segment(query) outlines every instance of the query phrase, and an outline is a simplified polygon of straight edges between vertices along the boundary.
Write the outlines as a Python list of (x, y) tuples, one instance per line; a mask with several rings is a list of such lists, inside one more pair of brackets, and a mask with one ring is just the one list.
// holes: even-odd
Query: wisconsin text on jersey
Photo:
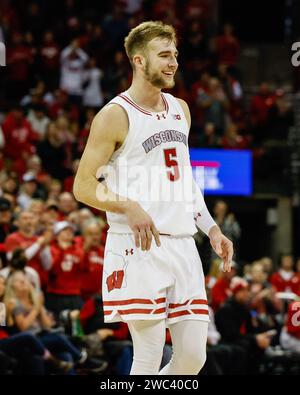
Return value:
[(183, 142), (187, 147), (187, 137), (184, 133), (174, 130), (164, 130), (166, 131), (161, 131), (157, 133), (156, 133), (143, 142), (142, 144), (146, 153), (147, 153), (157, 146), (163, 143), (174, 141), (179, 142)]

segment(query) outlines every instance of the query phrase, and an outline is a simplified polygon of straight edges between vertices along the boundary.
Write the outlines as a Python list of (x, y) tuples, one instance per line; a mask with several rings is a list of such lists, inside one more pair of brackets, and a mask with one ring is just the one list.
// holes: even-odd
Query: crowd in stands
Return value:
[[(6, 326), (0, 326), (0, 373), (32, 373), (99, 374), (104, 373), (129, 374), (132, 355), (132, 348), (127, 326), (123, 323), (105, 324), (101, 300), (101, 289), (104, 249), (107, 227), (104, 214), (77, 203), (72, 194), (73, 180), (95, 113), (119, 92), (130, 87), (131, 69), (123, 48), (124, 37), (133, 26), (146, 19), (160, 20), (175, 25), (180, 37), (178, 46), (180, 67), (175, 88), (170, 92), (188, 101), (193, 115), (191, 145), (201, 147), (221, 147), (229, 149), (251, 148), (256, 156), (262, 155), (264, 141), (273, 139), (285, 141), (292, 121), (292, 110), (283, 91), (263, 82), (247, 106), (244, 100), (241, 74), (238, 65), (240, 44), (232, 26), (227, 23), (219, 33), (213, 24), (211, 2), (206, 0), (166, 1), (119, 0), (111, 2), (63, 0), (22, 2), (3, 0), (1, 4), (0, 27), (0, 40), (5, 42), (7, 50), (7, 66), (1, 68), (0, 94), (0, 301), (6, 309)], [(236, 265), (230, 274), (223, 273), (216, 256), (212, 255), (211, 271), (206, 277), (211, 307), (211, 322), (208, 345), (208, 357), (204, 373), (223, 374), (257, 372), (268, 349), (276, 345), (300, 355), (300, 327), (293, 318), (299, 309), (296, 298), (300, 296), (300, 259), (294, 272), (292, 256), (283, 256), (279, 271), (267, 257), (240, 268), (237, 248)], [(225, 202), (218, 202), (215, 209), (215, 218), (225, 233), (237, 243), (240, 237), (240, 228), (233, 214), (227, 214)], [(163, 364), (168, 362), (171, 352), (171, 339), (167, 332)]]

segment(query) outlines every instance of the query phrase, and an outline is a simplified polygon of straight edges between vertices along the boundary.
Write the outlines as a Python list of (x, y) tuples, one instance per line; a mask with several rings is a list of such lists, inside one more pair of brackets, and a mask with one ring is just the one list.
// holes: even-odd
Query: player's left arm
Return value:
[[(232, 241), (227, 238), (223, 233), (212, 217), (208, 210), (206, 205), (201, 191), (193, 178), (193, 185), (195, 193), (194, 208), (195, 212), (194, 215), (196, 226), (208, 236), (212, 247), (218, 256), (223, 260), (224, 264), (223, 271), (231, 271), (231, 263), (233, 255), (233, 245)], [(183, 110), (188, 124), (188, 128), (190, 129), (191, 123), (191, 117), (188, 105), (184, 100), (177, 98)]]

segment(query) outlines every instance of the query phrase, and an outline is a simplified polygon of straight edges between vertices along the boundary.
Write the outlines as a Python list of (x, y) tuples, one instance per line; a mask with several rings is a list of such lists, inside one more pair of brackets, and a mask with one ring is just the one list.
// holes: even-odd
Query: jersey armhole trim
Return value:
[(110, 104), (118, 105), (125, 113), (127, 117), (128, 121), (128, 129), (127, 134), (123, 142), (119, 148), (113, 152), (113, 154), (110, 160), (120, 153), (124, 151), (128, 144), (130, 133), (129, 134), (130, 128), (130, 121), (128, 113), (126, 110), (127, 109), (120, 104), (121, 103), (111, 101), (105, 105), (112, 105)]

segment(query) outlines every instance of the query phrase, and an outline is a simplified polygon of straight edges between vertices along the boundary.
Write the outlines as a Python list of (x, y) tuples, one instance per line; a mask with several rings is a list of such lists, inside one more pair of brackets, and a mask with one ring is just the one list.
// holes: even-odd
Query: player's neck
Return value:
[(133, 101), (142, 107), (149, 110), (154, 111), (160, 111), (164, 108), (164, 104), (161, 95), (161, 89), (155, 87), (148, 82), (144, 82), (143, 84), (133, 81), (132, 85), (128, 90), (128, 92)]

